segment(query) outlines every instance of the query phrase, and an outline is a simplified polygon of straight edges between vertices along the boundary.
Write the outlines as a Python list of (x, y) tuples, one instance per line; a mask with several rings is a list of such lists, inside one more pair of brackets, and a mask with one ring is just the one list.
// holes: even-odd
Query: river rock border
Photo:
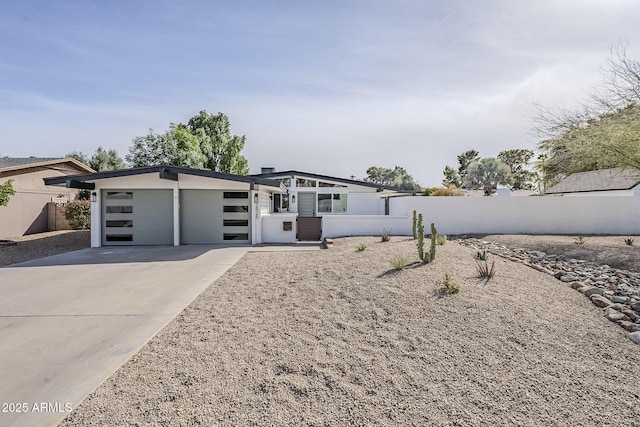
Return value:
[(640, 273), (616, 269), (609, 266), (576, 259), (565, 259), (561, 256), (542, 252), (512, 248), (476, 238), (464, 238), (457, 240), (460, 244), (493, 254), (512, 261), (521, 263), (542, 272), (553, 276), (589, 298), (592, 303), (603, 310), (603, 315), (609, 320), (617, 324), (629, 332), (629, 339), (640, 346)]

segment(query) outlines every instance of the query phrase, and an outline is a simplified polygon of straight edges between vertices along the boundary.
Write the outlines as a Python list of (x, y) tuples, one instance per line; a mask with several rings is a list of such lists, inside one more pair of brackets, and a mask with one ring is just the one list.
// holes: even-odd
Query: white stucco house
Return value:
[(632, 169), (613, 168), (576, 173), (570, 175), (557, 184), (546, 191), (545, 195), (580, 196), (640, 196), (640, 171)]
[(91, 190), (91, 246), (96, 247), (112, 245), (160, 245), (293, 243), (299, 240), (319, 240), (323, 237), (329, 237), (360, 222), (382, 217), (388, 220), (388, 196), (402, 194), (398, 189), (360, 181), (294, 171), (276, 172), (272, 169), (264, 170), (261, 174), (244, 176), (173, 166), (155, 166), (48, 178), (44, 179), (46, 185)]

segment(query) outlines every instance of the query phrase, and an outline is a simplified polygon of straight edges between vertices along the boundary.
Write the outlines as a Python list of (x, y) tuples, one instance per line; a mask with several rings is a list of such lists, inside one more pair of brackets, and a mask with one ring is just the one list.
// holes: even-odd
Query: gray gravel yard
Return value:
[(9, 237), (6, 239), (16, 242), (16, 245), (8, 246), (0, 246), (0, 267), (12, 264), (31, 260), (70, 251), (82, 249), (90, 247), (90, 230), (82, 230), (80, 231), (60, 231), (34, 234), (17, 237)]
[[(374, 237), (337, 238), (332, 248), (321, 252), (249, 253), (210, 287), (68, 416), (63, 426), (114, 425), (494, 425), (569, 426), (640, 425), (639, 350), (623, 329), (603, 318), (601, 311), (586, 298), (552, 276), (495, 256), (497, 276), (486, 283), (477, 278), (473, 249), (451, 242), (439, 247), (435, 263), (401, 271), (392, 270), (389, 259), (400, 254), (416, 262), (415, 241), (399, 236), (384, 244)], [(448, 296), (442, 292), (445, 272), (460, 286), (460, 293)], [(360, 253), (355, 250), (360, 242), (368, 247)]]

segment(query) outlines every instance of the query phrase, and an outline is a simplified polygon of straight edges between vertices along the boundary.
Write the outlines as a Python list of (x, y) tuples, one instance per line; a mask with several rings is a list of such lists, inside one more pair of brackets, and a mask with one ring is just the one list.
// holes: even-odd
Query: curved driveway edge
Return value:
[(86, 249), (0, 268), (0, 406), (0, 426), (55, 426), (89, 394), (212, 283), (238, 261), (252, 247), (180, 246), (176, 247), (118, 247)]

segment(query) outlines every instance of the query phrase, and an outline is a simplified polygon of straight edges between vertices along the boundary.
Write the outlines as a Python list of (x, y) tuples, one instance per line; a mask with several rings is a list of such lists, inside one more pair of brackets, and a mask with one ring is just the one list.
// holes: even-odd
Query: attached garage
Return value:
[(170, 245), (193, 244), (244, 244), (261, 243), (261, 216), (269, 213), (270, 193), (283, 193), (279, 181), (249, 176), (235, 175), (203, 170), (171, 166), (153, 166), (52, 178), (45, 178), (45, 185), (64, 185), (68, 188), (89, 190), (91, 194), (91, 247), (114, 245)]
[(140, 189), (114, 190), (106, 189), (102, 192), (102, 245), (173, 245), (173, 209), (172, 205), (173, 191), (165, 189)]
[(181, 244), (198, 244), (251, 243), (251, 231), (250, 200), (248, 191), (226, 191), (214, 190), (186, 189), (180, 191), (180, 228)]

